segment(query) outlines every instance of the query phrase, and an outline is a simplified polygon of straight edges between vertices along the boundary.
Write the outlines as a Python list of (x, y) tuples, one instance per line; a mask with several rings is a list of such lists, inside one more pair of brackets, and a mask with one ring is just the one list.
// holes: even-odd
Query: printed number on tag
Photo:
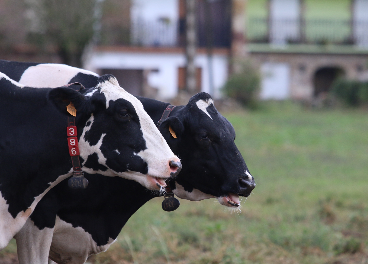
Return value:
[(77, 134), (77, 130), (76, 126), (68, 126), (67, 129), (67, 136), (76, 136)]

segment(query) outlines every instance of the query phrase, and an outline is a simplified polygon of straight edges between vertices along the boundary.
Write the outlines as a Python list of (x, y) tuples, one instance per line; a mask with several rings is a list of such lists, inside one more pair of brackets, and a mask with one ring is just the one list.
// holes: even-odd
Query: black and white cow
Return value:
[(69, 154), (67, 137), (68, 115), (66, 107), (69, 103), (73, 103), (76, 109), (75, 125), (79, 142), (80, 158), (83, 171), (93, 174), (97, 173), (107, 176), (118, 176), (135, 180), (150, 189), (157, 189), (159, 185), (165, 185), (164, 180), (177, 171), (177, 167), (170, 165), (180, 161), (173, 153), (151, 119), (144, 110), (142, 104), (134, 97), (118, 86), (117, 80), (113, 76), (108, 75), (98, 78), (97, 85), (83, 94), (69, 87), (51, 88), (30, 88), (13, 81), (4, 74), (0, 72), (0, 104), (2, 109), (0, 117), (0, 249), (4, 248), (10, 240), (23, 226), (43, 196), (54, 186), (72, 174), (72, 163)]
[[(117, 181), (125, 181), (120, 179), (107, 179), (100, 177), (90, 176), (91, 185), (104, 186), (104, 199), (93, 199), (94, 190), (90, 188), (77, 192), (67, 189), (66, 183), (61, 183), (48, 193), (41, 202), (23, 230), (18, 234), (17, 243), (21, 245), (20, 259), (38, 259), (42, 255), (44, 260), (48, 253), (46, 246), (31, 250), (27, 245), (36, 241), (45, 241), (50, 244), (53, 233), (50, 257), (60, 263), (67, 259), (72, 263), (83, 263), (90, 254), (95, 254), (107, 249), (117, 236), (131, 215), (141, 206), (159, 193), (149, 192), (135, 183), (127, 181), (123, 186), (118, 185)], [(177, 196), (191, 200), (199, 200), (216, 197), (221, 204), (229, 207), (236, 208), (240, 205), (239, 196), (249, 196), (255, 185), (254, 180), (234, 143), (235, 133), (231, 125), (216, 109), (210, 96), (203, 92), (192, 97), (187, 105), (174, 107), (169, 116), (159, 127), (160, 131), (176, 154), (180, 157), (184, 168), (174, 181), (170, 181), (169, 185)], [(59, 85), (59, 74), (68, 75), (71, 80), (63, 83), (74, 81), (93, 84), (96, 74), (63, 65), (49, 64), (32, 65), (28, 68), (26, 63), (20, 63), (21, 67), (16, 68), (23, 70), (24, 74), (19, 73), (17, 77), (27, 83), (26, 72), (31, 71), (35, 74), (48, 74)], [(146, 98), (139, 98), (145, 109), (155, 122), (159, 121), (164, 111), (169, 104)], [(55, 74), (55, 70), (47, 71), (47, 67), (55, 67), (62, 71)], [(67, 199), (62, 198), (63, 189), (68, 192)], [(5, 66), (9, 63), (0, 61), (0, 68)], [(29, 81), (35, 85), (34, 81)]]

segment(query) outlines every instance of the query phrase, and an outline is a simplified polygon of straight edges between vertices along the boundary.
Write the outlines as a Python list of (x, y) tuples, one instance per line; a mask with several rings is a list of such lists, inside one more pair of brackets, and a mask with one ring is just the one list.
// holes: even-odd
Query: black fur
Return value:
[(25, 70), (27, 70), (29, 67), (38, 65), (40, 63), (34, 63), (22, 62), (22, 63), (11, 61), (4, 60), (0, 60), (0, 71), (8, 76), (12, 79), (18, 82), (21, 78)]
[[(206, 110), (211, 115), (211, 119), (202, 111), (197, 108), (196, 103), (200, 99), (207, 101), (212, 98), (207, 93), (199, 93), (191, 98), (187, 105), (175, 107), (168, 119), (161, 124), (159, 129), (173, 151), (181, 160), (183, 167), (182, 171), (176, 178), (177, 182), (190, 192), (195, 188), (203, 192), (217, 196), (227, 195), (231, 193), (245, 195), (243, 190), (239, 183), (240, 178), (250, 181), (250, 185), (254, 185), (254, 180), (249, 180), (245, 173), (248, 169), (234, 142), (235, 132), (232, 126), (216, 109), (214, 105), (210, 105)], [(151, 193), (135, 182), (122, 179), (93, 176), (87, 176), (90, 182), (88, 189), (77, 192), (68, 189), (66, 182), (62, 182), (47, 194), (39, 204), (31, 218), (39, 229), (53, 226), (56, 214), (63, 220), (71, 224), (75, 227), (79, 226), (91, 234), (98, 245), (105, 245), (110, 238), (116, 238), (130, 216), (146, 202), (158, 195)], [(168, 104), (147, 98), (137, 97), (156, 124)], [(74, 81), (84, 83), (97, 81), (97, 77), (89, 75)], [(174, 139), (169, 131), (169, 126), (173, 129), (178, 137)], [(175, 182), (171, 181), (170, 186), (175, 189)], [(95, 188), (100, 188), (97, 196)], [(51, 213), (48, 208), (52, 208)]]
[[(104, 139), (100, 149), (106, 159), (106, 165), (116, 172), (123, 172), (129, 170), (147, 173), (147, 163), (134, 154), (146, 149), (146, 144), (143, 137), (139, 120), (134, 108), (130, 102), (122, 99), (111, 101), (107, 110), (106, 107), (106, 99), (99, 89), (92, 88), (85, 92), (95, 91), (93, 95), (87, 97), (79, 92), (67, 87), (53, 88), (38, 88), (20, 87), (4, 77), (0, 79), (0, 103), (2, 107), (2, 112), (0, 116), (0, 193), (9, 206), (8, 212), (15, 218), (19, 212), (24, 211), (31, 205), (35, 198), (42, 193), (49, 187), (49, 183), (54, 182), (59, 176), (67, 174), (71, 170), (72, 166), (67, 144), (66, 128), (68, 124), (68, 115), (65, 109), (70, 102), (74, 104), (77, 110), (76, 124), (78, 132), (78, 139), (81, 139), (82, 132), (89, 118), (93, 115), (93, 124), (88, 122), (91, 127), (84, 139), (88, 142), (96, 143), (104, 133)], [(53, 226), (57, 210), (58, 200), (46, 202), (45, 218), (38, 218), (37, 222), (40, 228)], [(92, 154), (85, 167), (95, 169), (106, 170)], [(118, 114), (122, 111), (128, 113), (129, 119), (121, 119)], [(121, 155), (116, 154), (115, 149), (118, 149)], [(108, 76), (102, 82), (112, 78)], [(98, 189), (95, 195), (99, 193)]]

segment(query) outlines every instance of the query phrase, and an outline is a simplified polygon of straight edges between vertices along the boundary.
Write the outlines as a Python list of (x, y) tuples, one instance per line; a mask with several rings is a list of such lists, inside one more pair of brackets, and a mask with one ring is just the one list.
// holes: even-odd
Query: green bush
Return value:
[(334, 96), (339, 100), (346, 104), (346, 105), (356, 107), (361, 105), (368, 104), (368, 82), (363, 82), (356, 80), (350, 80), (342, 78), (333, 83), (331, 91)]
[(223, 87), (223, 90), (227, 96), (234, 99), (240, 103), (245, 107), (253, 109), (257, 107), (258, 98), (258, 94), (260, 86), (260, 75), (258, 71), (248, 63), (242, 64), (242, 70), (238, 73), (231, 75)]

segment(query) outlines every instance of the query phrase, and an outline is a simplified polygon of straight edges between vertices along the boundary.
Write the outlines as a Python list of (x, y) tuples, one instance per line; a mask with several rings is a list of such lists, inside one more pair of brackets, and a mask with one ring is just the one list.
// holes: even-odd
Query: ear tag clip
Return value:
[(170, 125), (169, 127), (169, 131), (173, 138), (177, 138), (176, 134), (172, 128), (171, 127)]
[(67, 108), (67, 112), (71, 115), (75, 117), (76, 117), (76, 112), (77, 112), (75, 107), (71, 101), (68, 106), (65, 108)]

